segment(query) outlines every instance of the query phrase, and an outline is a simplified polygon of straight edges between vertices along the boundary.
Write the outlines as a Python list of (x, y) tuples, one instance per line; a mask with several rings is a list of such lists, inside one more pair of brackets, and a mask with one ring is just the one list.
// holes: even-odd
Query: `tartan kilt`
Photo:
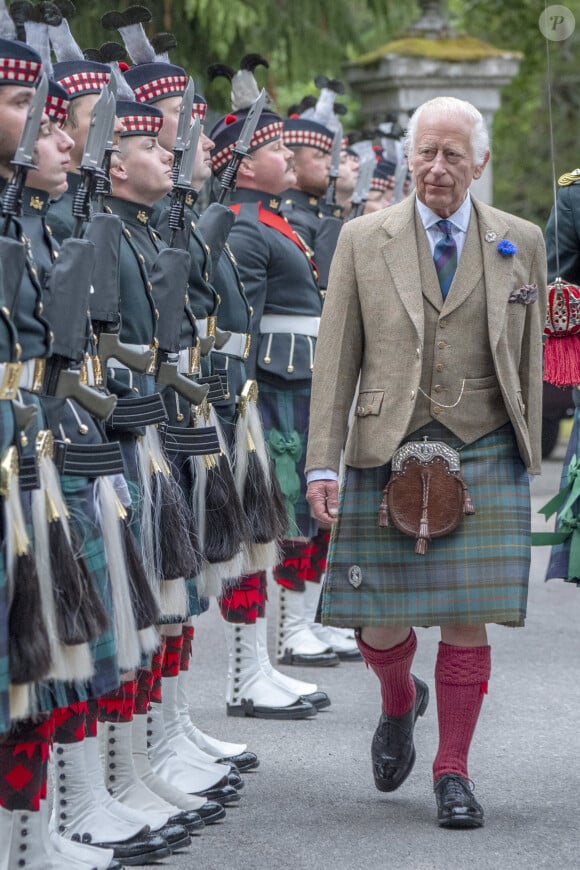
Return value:
[(306, 499), (305, 459), (309, 425), (311, 383), (300, 386), (281, 381), (277, 383), (259, 381), (258, 406), (261, 415), (265, 439), (273, 459), (277, 459), (270, 448), (269, 441), (274, 429), (286, 440), (295, 434), (299, 437), (301, 451), (298, 457), (295, 453), (295, 469), (299, 479), (300, 491), (297, 501), (292, 503), (285, 498), (291, 521), (286, 537), (304, 536), (311, 537), (317, 533), (318, 525), (311, 515), (310, 507)]
[[(451, 535), (430, 541), (425, 555), (414, 554), (414, 539), (392, 527), (378, 528), (378, 510), (391, 465), (368, 469), (346, 468), (340, 496), (338, 521), (333, 529), (321, 605), (321, 621), (327, 625), (356, 627), (371, 626), (423, 626), (488, 623), (521, 626), (525, 621), (531, 549), (530, 497), (528, 476), (518, 451), (512, 427), (508, 424), (466, 446), (440, 424), (429, 424), (405, 440), (417, 440), (427, 433), (432, 440), (441, 440), (461, 451), (461, 469), (475, 509), (475, 515), (466, 517)], [(357, 579), (357, 573), (363, 581), (356, 588), (348, 579)], [(360, 572), (350, 572), (355, 565)]]

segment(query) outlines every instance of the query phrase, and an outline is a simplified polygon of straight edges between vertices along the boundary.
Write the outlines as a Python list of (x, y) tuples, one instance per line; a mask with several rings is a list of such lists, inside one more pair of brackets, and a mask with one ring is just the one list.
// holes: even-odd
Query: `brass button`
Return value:
[(420, 359), (421, 355), (421, 350), (422, 349), (418, 348), (416, 350), (416, 355), (417, 359)]
[(153, 288), (153, 286), (151, 282), (149, 280), (147, 283), (147, 288), (150, 292)]
[(209, 281), (210, 275), (209, 277), (209, 272), (206, 271), (204, 274), (204, 279), (207, 283)]
[(410, 399), (412, 400), (414, 399), (416, 394), (414, 390), (413, 389), (410, 393)]
[(437, 383), (434, 387), (434, 391), (436, 392), (440, 392), (442, 390), (442, 386), (438, 384)]
[(436, 371), (438, 372), (442, 372), (444, 369), (444, 365), (440, 363), (436, 365)]
[(443, 319), (445, 320), (441, 320), (439, 323), (440, 328), (444, 329), (447, 325), (447, 320)]
[(442, 409), (438, 407), (436, 407), (433, 409), (433, 413), (436, 415), (438, 415), (440, 414)]
[(160, 315), (160, 314), (158, 309), (155, 309), (155, 316), (157, 320), (159, 319)]
[(439, 349), (444, 349), (446, 346), (446, 342), (444, 341), (439, 341), (437, 346), (438, 346)]
[(139, 261), (142, 265), (143, 264), (145, 263), (145, 259), (144, 255), (140, 253), (138, 256)]

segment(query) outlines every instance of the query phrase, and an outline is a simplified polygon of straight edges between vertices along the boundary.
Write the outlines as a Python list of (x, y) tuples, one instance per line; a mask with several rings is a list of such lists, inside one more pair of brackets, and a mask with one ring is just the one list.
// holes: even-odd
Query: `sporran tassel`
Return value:
[(9, 670), (11, 683), (20, 686), (41, 680), (48, 675), (52, 664), (50, 642), (43, 612), (40, 583), (23, 515), (17, 472), (17, 462), (16, 447), (10, 447), (1, 463), (1, 484), (0, 489), (4, 503), (4, 534), (6, 542), (6, 568), (9, 592), (11, 596), (8, 620), (9, 650)]
[(107, 566), (111, 584), (113, 604), (113, 622), (119, 666), (123, 670), (130, 670), (140, 665), (141, 651), (137, 631), (137, 626), (132, 604), (132, 599), (121, 533), (121, 525), (126, 512), (116, 495), (112, 483), (107, 477), (103, 476), (97, 480), (98, 493), (97, 500), (99, 524), (103, 537), (107, 560)]
[(108, 617), (99, 596), (94, 587), (85, 562), (73, 539), (68, 521), (68, 513), (60, 487), (57, 471), (49, 455), (50, 447), (46, 448), (47, 433), (43, 432), (38, 457), (41, 486), (46, 502), (46, 518), (48, 522), (48, 542), (54, 593), (57, 600), (56, 611), (60, 637), (65, 644), (78, 644), (97, 639), (108, 627)]
[(190, 508), (187, 504), (182, 491), (172, 474), (161, 445), (157, 431), (154, 427), (147, 427), (147, 438), (150, 462), (151, 486), (153, 517), (152, 525), (158, 541), (157, 554), (157, 566), (161, 580), (173, 580), (179, 578), (195, 576), (199, 569), (199, 553), (193, 549), (191, 537), (192, 520)]
[(39, 577), (43, 611), (50, 641), (52, 666), (49, 677), (67, 682), (90, 679), (94, 672), (94, 666), (88, 642), (75, 645), (65, 645), (60, 636), (50, 558), (49, 552), (48, 523), (46, 512), (46, 498), (42, 489), (32, 490), (31, 496), (34, 537), (34, 555), (37, 573)]

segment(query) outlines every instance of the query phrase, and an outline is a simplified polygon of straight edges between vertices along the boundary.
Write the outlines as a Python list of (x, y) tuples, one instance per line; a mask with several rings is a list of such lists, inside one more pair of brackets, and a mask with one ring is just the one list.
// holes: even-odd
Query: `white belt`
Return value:
[(29, 390), (30, 391), (39, 386), (37, 382), (38, 374), (38, 364), (35, 359), (31, 359), (22, 363), (22, 368), (20, 376), (19, 385), (21, 389)]
[(181, 349), (178, 355), (178, 372), (183, 375), (190, 376), (198, 374), (200, 369), (200, 355), (199, 346), (197, 346)]
[[(20, 386), (25, 387), (22, 383), (22, 373), (23, 369), (27, 364), (17, 363), (0, 363), (0, 399), (15, 399)], [(29, 361), (32, 365), (32, 370), (34, 373), (34, 360)]]
[(213, 314), (204, 318), (196, 318), (196, 327), (197, 333), (200, 338), (206, 338), (204, 337), (215, 335), (217, 323), (217, 318)]
[(93, 357), (89, 355), (83, 360), (86, 372), (87, 380), (87, 385), (93, 387), (102, 384), (96, 376)]
[(230, 337), (222, 347), (214, 352), (235, 356), (243, 360), (247, 359), (249, 353), (251, 336), (245, 333), (232, 333)]
[(274, 333), (278, 333), (302, 335), (314, 337), (318, 336), (320, 321), (320, 317), (300, 315), (288, 315), (266, 314), (261, 317), (259, 329), (261, 334)]

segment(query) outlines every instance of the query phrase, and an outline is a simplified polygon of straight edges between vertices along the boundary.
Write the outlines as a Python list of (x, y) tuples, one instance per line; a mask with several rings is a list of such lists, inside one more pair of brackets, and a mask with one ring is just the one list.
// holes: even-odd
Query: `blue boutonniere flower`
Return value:
[(517, 253), (517, 246), (513, 244), (513, 243), (506, 239), (501, 239), (497, 246), (497, 249), (500, 254), (505, 257), (512, 256)]

